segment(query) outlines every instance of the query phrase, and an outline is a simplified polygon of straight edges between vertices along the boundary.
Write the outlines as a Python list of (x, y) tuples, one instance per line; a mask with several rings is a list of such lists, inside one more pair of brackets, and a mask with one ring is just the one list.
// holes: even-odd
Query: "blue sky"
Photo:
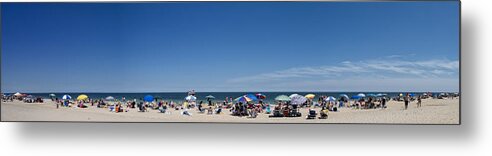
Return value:
[(123, 92), (184, 91), (192, 89), (199, 91), (459, 91), (459, 17), (458, 2), (273, 2), (156, 3), (1, 3), (2, 29), (1, 88), (3, 92)]

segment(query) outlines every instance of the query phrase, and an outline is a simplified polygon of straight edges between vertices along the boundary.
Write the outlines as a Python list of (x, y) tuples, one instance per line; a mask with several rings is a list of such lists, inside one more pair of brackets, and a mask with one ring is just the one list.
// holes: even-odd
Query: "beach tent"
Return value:
[(336, 98), (332, 97), (334, 96), (330, 96), (326, 98), (325, 101), (336, 101)]
[(69, 100), (73, 98), (69, 95), (66, 95), (66, 94), (62, 96), (63, 101), (64, 100)]
[(304, 96), (308, 99), (314, 99), (315, 95), (316, 94), (308, 94)]
[(82, 94), (78, 96), (77, 99), (78, 100), (84, 100), (88, 99), (88, 96), (84, 94)]
[(292, 99), (288, 96), (284, 95), (280, 95), (276, 97), (275, 100), (278, 101), (289, 101)]
[(154, 99), (155, 98), (151, 95), (147, 95), (144, 97), (144, 101), (148, 102), (152, 102)]
[(291, 96), (291, 100), (290, 104), (295, 105), (300, 105), (306, 102), (307, 100), (307, 98), (303, 96), (299, 95), (297, 95), (292, 97)]

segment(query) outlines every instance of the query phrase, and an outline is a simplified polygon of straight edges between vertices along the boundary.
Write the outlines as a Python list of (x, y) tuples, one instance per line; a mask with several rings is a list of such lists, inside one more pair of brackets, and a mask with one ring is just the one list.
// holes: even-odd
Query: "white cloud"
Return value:
[[(407, 60), (388, 59), (368, 60), (356, 62), (348, 61), (343, 61), (337, 65), (313, 67), (299, 67), (255, 75), (250, 75), (228, 80), (229, 84), (247, 84), (251, 86), (254, 83), (258, 83), (264, 86), (276, 87), (281, 88), (287, 84), (292, 84), (292, 82), (301, 82), (299, 87), (315, 86), (317, 85), (326, 86), (326, 82), (330, 82), (330, 84), (336, 83), (335, 80), (342, 80), (350, 82), (353, 84), (361, 84), (377, 82), (378, 79), (394, 84), (399, 83), (411, 82), (434, 83), (440, 80), (446, 80), (446, 82), (457, 82), (450, 87), (457, 89), (458, 83), (459, 61), (455, 60), (440, 59), (422, 60), (415, 60), (411, 61)], [(362, 85), (370, 88), (370, 85)], [(370, 81), (366, 80), (369, 78), (373, 80)], [(425, 81), (427, 79), (433, 81)], [(406, 80), (404, 81), (397, 81), (399, 80)]]

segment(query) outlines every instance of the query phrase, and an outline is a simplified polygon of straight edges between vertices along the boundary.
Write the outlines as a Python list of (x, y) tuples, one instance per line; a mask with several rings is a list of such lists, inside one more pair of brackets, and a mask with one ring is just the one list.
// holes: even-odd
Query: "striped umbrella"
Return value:
[(73, 98), (69, 95), (63, 95), (62, 98), (64, 100), (69, 100)]
[(303, 96), (299, 95), (291, 97), (291, 101), (290, 104), (295, 105), (300, 105), (306, 102), (307, 100), (307, 98)]
[(237, 98), (236, 97), (235, 101), (242, 102), (249, 102), (254, 100), (246, 96), (241, 96)]

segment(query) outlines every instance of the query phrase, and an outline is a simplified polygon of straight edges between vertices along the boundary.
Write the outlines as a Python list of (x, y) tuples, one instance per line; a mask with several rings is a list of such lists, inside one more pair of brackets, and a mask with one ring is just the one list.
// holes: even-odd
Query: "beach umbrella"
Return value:
[(259, 93), (257, 93), (256, 96), (258, 99), (266, 99), (266, 95)]
[(190, 101), (196, 101), (197, 98), (195, 96), (191, 95), (190, 95), (186, 97), (185, 96), (185, 100)]
[(34, 96), (30, 95), (29, 95), (25, 97), (29, 99), (34, 99)]
[(84, 94), (82, 94), (78, 96), (77, 99), (78, 100), (84, 100), (88, 99), (88, 96)]
[(144, 97), (144, 101), (148, 102), (152, 102), (154, 99), (155, 98), (151, 95), (147, 95)]
[(66, 95), (66, 94), (62, 96), (63, 101), (64, 100), (69, 100), (73, 98), (69, 95)]
[(22, 96), (22, 94), (18, 92), (13, 95), (15, 96)]
[(292, 94), (288, 97), (290, 98), (300, 95), (298, 94)]
[(380, 93), (375, 96), (379, 97), (383, 97), (388, 95), (386, 94), (384, 94)]
[(289, 101), (292, 99), (288, 96), (284, 95), (280, 95), (276, 97), (275, 100), (278, 101)]
[(344, 98), (348, 100), (349, 98), (347, 94), (341, 94), (339, 95), (340, 99)]
[(366, 97), (366, 95), (362, 93), (358, 93), (360, 94), (358, 94), (356, 95), (363, 98), (364, 97)]
[(259, 99), (255, 96), (257, 95), (251, 94), (246, 94), (248, 95), (244, 95), (249, 98), (253, 101), (257, 101)]
[(309, 99), (312, 99), (316, 96), (313, 94), (308, 94), (304, 96)]
[(235, 101), (242, 102), (247, 102), (254, 101), (252, 99), (246, 96), (241, 96), (237, 98), (236, 97)]
[(400, 92), (399, 96), (403, 96), (402, 92), (401, 94)]
[(326, 98), (325, 101), (336, 101), (336, 98), (332, 97), (334, 96), (330, 96)]
[(374, 94), (367, 94), (367, 97), (378, 97)]
[(306, 102), (307, 100), (307, 98), (303, 96), (299, 95), (291, 97), (291, 101), (290, 104), (295, 105), (300, 105)]
[(111, 96), (109, 96), (105, 98), (105, 100), (110, 101), (116, 100), (115, 99), (115, 98)]
[(364, 98), (357, 95), (355, 95), (350, 98), (352, 99), (359, 99)]
[(49, 94), (50, 97), (56, 97), (56, 95), (54, 94)]
[(204, 98), (211, 99), (215, 99), (215, 97), (211, 95), (209, 95)]

